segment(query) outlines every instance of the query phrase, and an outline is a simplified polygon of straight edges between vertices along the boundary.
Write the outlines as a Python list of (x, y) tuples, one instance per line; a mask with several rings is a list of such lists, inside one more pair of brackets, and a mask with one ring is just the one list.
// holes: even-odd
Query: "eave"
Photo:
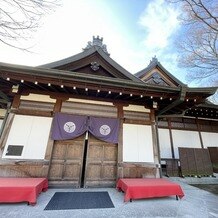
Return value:
[[(157, 102), (158, 106), (156, 110), (159, 115), (163, 116), (171, 114), (182, 114), (190, 108), (205, 102), (205, 98), (215, 93), (216, 88), (188, 88), (187, 86), (181, 87), (170, 87), (147, 84), (141, 81), (138, 82), (125, 79), (120, 79), (101, 76), (88, 75), (83, 73), (73, 72), (61, 70), (38, 67), (32, 67), (12, 64), (0, 63), (0, 87), (3, 94), (7, 96), (10, 101), (15, 94), (11, 92), (13, 85), (19, 85), (18, 94), (39, 93), (47, 94), (54, 96), (56, 95), (79, 98), (87, 98), (115, 102), (119, 102), (127, 104), (134, 104), (143, 105), (149, 108), (153, 108), (153, 102)], [(48, 82), (53, 85), (50, 87), (48, 86)], [(8, 82), (7, 78), (11, 78)], [(24, 79), (24, 83), (20, 82)], [(64, 88), (60, 88), (62, 84)], [(77, 90), (73, 90), (75, 86)], [(87, 87), (88, 91), (84, 91)], [(97, 90), (101, 90), (99, 94)], [(111, 94), (107, 93), (111, 90)], [(37, 86), (35, 83), (37, 81)]]
[(77, 82), (82, 82), (87, 84), (106, 85), (111, 86), (118, 87), (122, 89), (128, 88), (132, 89), (156, 91), (165, 92), (174, 92), (179, 91), (179, 88), (175, 87), (165, 87), (157, 86), (149, 84), (146, 84), (141, 81), (137, 82), (129, 80), (114, 78), (100, 76), (92, 75), (87, 75), (82, 73), (65, 71), (61, 70), (44, 68), (24, 66), (20, 65), (14, 65), (10, 64), (0, 63), (0, 67), (1, 77), (5, 79), (8, 77), (16, 79), (16, 77), (21, 77), (22, 75), (31, 77), (32, 81), (42, 78), (46, 78), (55, 79), (60, 82), (59, 83), (59, 84), (64, 82), (64, 81), (68, 82), (72, 81)]

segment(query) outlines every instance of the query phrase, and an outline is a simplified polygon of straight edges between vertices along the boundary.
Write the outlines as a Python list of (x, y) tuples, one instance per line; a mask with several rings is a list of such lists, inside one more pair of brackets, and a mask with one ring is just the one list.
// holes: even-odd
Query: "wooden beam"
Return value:
[(7, 104), (8, 102), (8, 101), (4, 99), (0, 99), (0, 103)]
[(16, 94), (14, 97), (12, 105), (12, 108), (17, 108), (15, 109), (19, 108), (20, 103), (20, 99), (21, 95)]
[(204, 145), (202, 137), (201, 130), (199, 122), (199, 120), (197, 117), (196, 120), (195, 119), (197, 126), (197, 128), (199, 136), (201, 147), (204, 148)]
[(117, 108), (117, 117), (120, 121), (119, 137), (118, 142), (118, 158), (117, 163), (118, 161), (117, 168), (117, 179), (123, 177), (123, 167), (120, 167), (120, 165), (123, 161), (123, 124), (124, 120), (123, 118), (124, 116), (123, 105), (119, 104), (115, 104), (115, 105)]
[(178, 99), (177, 99), (173, 102), (164, 108), (160, 111), (158, 112), (158, 116), (161, 115), (166, 112), (178, 105), (182, 103), (185, 99), (186, 93), (187, 88), (185, 87), (181, 87), (180, 95)]
[(59, 98), (60, 99), (57, 99), (55, 104), (54, 107), (53, 112), (60, 112), (61, 110), (63, 100)]
[(39, 116), (52, 117), (52, 110), (51, 112), (47, 111), (34, 110), (26, 109), (12, 109), (11, 112), (16, 114), (25, 115)]
[(8, 102), (10, 102), (10, 100), (6, 94), (0, 90), (0, 97)]
[(170, 139), (170, 144), (171, 148), (172, 158), (175, 159), (174, 145), (173, 141), (172, 130), (171, 119), (167, 119), (169, 131)]

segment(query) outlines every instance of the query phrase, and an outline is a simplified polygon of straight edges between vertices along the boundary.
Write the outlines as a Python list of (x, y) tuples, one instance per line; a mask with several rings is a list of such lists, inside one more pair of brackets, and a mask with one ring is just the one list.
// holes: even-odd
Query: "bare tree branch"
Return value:
[(218, 20), (218, 0), (167, 0), (168, 2), (173, 3), (182, 8), (182, 12), (179, 18), (182, 22), (184, 31), (179, 37), (177, 42), (179, 54), (179, 66), (184, 67), (190, 69), (187, 77), (189, 81), (204, 82), (205, 86), (208, 82), (211, 85), (218, 86)]
[(28, 39), (32, 32), (36, 31), (40, 24), (40, 21), (43, 16), (44, 15), (54, 10), (58, 4), (59, 0), (1, 0), (0, 3), (0, 42), (5, 44), (14, 48), (21, 49), (27, 51), (29, 50), (27, 48), (23, 48), (17, 45), (18, 41)]

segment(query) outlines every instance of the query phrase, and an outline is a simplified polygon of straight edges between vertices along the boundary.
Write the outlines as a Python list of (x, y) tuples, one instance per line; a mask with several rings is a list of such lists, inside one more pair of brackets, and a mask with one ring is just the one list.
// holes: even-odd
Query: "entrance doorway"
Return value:
[(48, 178), (51, 185), (67, 186), (76, 187), (108, 187), (115, 186), (116, 179), (117, 175), (117, 144), (114, 144), (102, 141), (96, 138), (90, 134), (88, 135), (84, 134), (79, 137), (72, 140), (55, 141), (54, 143)]

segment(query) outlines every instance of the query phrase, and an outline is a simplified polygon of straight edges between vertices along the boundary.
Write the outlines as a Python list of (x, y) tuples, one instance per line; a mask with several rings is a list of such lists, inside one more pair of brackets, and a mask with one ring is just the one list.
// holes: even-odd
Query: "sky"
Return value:
[(127, 70), (133, 74), (145, 68), (149, 63), (152, 57), (156, 56), (162, 65), (172, 74), (187, 85), (185, 78), (185, 69), (178, 68), (177, 63), (177, 54), (175, 48), (175, 44), (176, 38), (181, 30), (180, 24), (177, 18), (180, 13), (178, 9), (163, 0), (60, 0), (61, 5), (56, 8), (54, 12), (44, 16), (41, 21), (41, 27), (35, 32), (31, 33), (32, 38), (18, 44), (25, 47), (31, 47), (31, 52), (25, 52), (0, 43), (0, 62), (32, 66), (42, 65), (48, 63), (66, 58), (79, 53), (86, 47), (88, 41), (92, 41), (92, 37), (98, 35), (103, 38), (103, 43), (107, 45), (107, 49), (110, 54), (110, 57)]

